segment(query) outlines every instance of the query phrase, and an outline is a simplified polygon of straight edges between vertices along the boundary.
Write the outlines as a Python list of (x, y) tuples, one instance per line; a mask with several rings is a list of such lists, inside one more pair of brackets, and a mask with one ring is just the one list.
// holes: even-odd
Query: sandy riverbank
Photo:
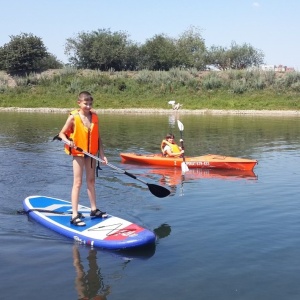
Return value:
[[(151, 109), (133, 108), (131, 109), (96, 109), (96, 113), (128, 114), (169, 114), (171, 113), (180, 114), (213, 115), (259, 115), (282, 116), (300, 116), (300, 111), (288, 111), (282, 110), (278, 111), (272, 110), (211, 110), (207, 109), (195, 110), (184, 110), (184, 109), (176, 111), (177, 110), (163, 109)], [(8, 111), (9, 112), (31, 112), (54, 113), (67, 113), (71, 111), (71, 108), (32, 108), (4, 107), (0, 107), (0, 112)]]

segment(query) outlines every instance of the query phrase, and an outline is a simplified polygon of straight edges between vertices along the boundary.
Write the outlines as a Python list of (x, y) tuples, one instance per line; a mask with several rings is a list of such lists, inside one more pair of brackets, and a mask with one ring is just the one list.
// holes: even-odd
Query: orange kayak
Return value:
[[(185, 160), (187, 165), (190, 169), (194, 168), (211, 169), (227, 169), (248, 170), (252, 170), (258, 162), (257, 160), (233, 157), (218, 155), (210, 154), (194, 157), (185, 156)], [(127, 153), (120, 153), (121, 158), (123, 162), (132, 163), (136, 163), (152, 165), (170, 167), (181, 167), (181, 163), (183, 162), (183, 158), (178, 158), (164, 157), (160, 154), (149, 154)]]

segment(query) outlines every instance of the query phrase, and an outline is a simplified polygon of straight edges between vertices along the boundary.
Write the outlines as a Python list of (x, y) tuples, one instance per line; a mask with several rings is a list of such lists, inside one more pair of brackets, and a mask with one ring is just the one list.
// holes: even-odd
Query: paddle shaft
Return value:
[(17, 211), (18, 214), (27, 214), (34, 211), (45, 213), (59, 214), (61, 215), (72, 214), (72, 212), (66, 212), (50, 210), (37, 208), (32, 208), (34, 209), (24, 210), (25, 209)]
[[(115, 170), (143, 183), (148, 186), (149, 189), (152, 194), (160, 198), (168, 196), (170, 193), (170, 191), (164, 187), (158, 185), (150, 184), (139, 178), (133, 174), (132, 174), (128, 172), (109, 163), (105, 164)], [(75, 146), (77, 150), (94, 159), (102, 163), (105, 163), (105, 161), (98, 157), (90, 153), (79, 147)], [(63, 140), (57, 135), (52, 139), (55, 140), (59, 140), (68, 145), (68, 142), (67, 142)]]
[[(177, 120), (179, 131), (180, 129), (181, 141), (180, 139), (181, 145), (182, 150), (184, 150), (183, 138), (183, 134), (184, 126), (179, 120)], [(189, 171), (189, 169), (185, 161), (185, 157), (184, 152), (182, 155), (183, 161), (181, 165), (182, 172), (183, 174), (188, 171)]]
[[(180, 140), (182, 150), (184, 150), (183, 135), (183, 133), (180, 129), (181, 142)], [(185, 164), (185, 158), (184, 153), (182, 153), (182, 157)]]
[[(113, 169), (114, 169), (126, 175), (143, 183), (147, 185), (147, 182), (146, 182), (141, 179), (140, 179), (134, 175), (109, 163), (106, 164), (106, 165)], [(105, 163), (105, 161), (98, 157), (86, 151), (81, 148), (76, 146), (76, 150), (77, 150), (94, 159), (97, 161), (102, 162), (100, 163)], [(57, 139), (58, 139), (65, 143), (65, 144), (69, 144), (68, 143), (57, 136), (56, 140)]]

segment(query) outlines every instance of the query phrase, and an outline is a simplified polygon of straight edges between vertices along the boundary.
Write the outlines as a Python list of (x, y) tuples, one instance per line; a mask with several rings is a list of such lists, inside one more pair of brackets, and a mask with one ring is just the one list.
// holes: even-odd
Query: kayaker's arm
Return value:
[(180, 157), (184, 152), (184, 150), (182, 150), (178, 153), (175, 153), (171, 152), (171, 151), (170, 147), (166, 147), (165, 151), (167, 155), (167, 157)]

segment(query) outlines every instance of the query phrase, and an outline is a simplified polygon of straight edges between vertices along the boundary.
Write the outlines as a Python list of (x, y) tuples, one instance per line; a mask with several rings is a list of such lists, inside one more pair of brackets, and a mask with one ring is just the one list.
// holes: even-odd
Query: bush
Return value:
[(202, 82), (202, 86), (207, 90), (211, 90), (220, 88), (222, 86), (222, 82), (220, 78), (214, 73), (212, 73), (207, 76), (204, 77)]
[(246, 90), (247, 92), (247, 86), (245, 80), (234, 80), (231, 84), (231, 92), (237, 94), (243, 94)]

